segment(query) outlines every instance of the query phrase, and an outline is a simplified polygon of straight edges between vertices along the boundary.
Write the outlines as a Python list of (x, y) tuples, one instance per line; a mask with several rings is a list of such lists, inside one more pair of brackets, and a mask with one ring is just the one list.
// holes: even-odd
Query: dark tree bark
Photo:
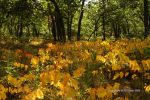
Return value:
[(81, 9), (81, 10), (78, 23), (78, 28), (77, 39), (79, 42), (80, 38), (81, 26), (84, 12), (84, 9), (83, 9), (85, 2), (85, 0), (82, 0)]
[(68, 12), (66, 13), (68, 13), (67, 24), (67, 32), (68, 38), (71, 42), (71, 0), (68, 0), (67, 4), (68, 8)]
[(107, 39), (106, 38), (105, 31), (106, 33), (105, 25), (106, 21), (105, 23), (106, 18), (104, 17), (106, 17), (105, 14), (105, 10), (106, 4), (105, 0), (102, 0), (103, 5), (103, 9), (102, 22), (103, 35), (103, 40)]
[(127, 30), (126, 25), (122, 25), (123, 34), (127, 35)]
[(149, 24), (148, 26), (149, 22), (149, 13), (148, 8), (149, 10), (148, 5), (148, 0), (144, 0), (144, 36), (147, 37), (148, 35), (148, 30)]
[[(53, 14), (55, 15), (51, 14), (52, 24), (51, 22), (52, 26), (51, 28), (52, 30), (52, 34), (55, 42), (56, 41), (63, 41), (60, 39), (62, 39), (60, 31), (62, 30), (58, 27), (60, 27), (60, 23), (59, 25), (57, 15)], [(55, 11), (54, 10), (54, 12), (55, 12)]]
[(21, 37), (23, 34), (23, 27), (22, 16), (20, 16), (18, 20), (17, 32), (16, 33), (17, 37)]
[(65, 30), (64, 26), (63, 17), (60, 10), (58, 5), (57, 4), (55, 0), (49, 0), (54, 4), (55, 8), (55, 13), (56, 11), (55, 18), (56, 25), (57, 27), (56, 26), (57, 33), (57, 37), (59, 41), (61, 41), (65, 42), (66, 41)]
[(39, 37), (39, 32), (35, 24), (33, 22), (33, 34), (37, 37)]
[(72, 39), (72, 23), (74, 15), (74, 11), (72, 10), (72, 6), (73, 0), (67, 0), (67, 4), (68, 8), (67, 13), (68, 14), (67, 21), (67, 35), (70, 42)]
[(119, 24), (114, 22), (113, 21), (112, 26), (114, 31), (114, 35), (116, 39), (120, 37), (121, 29)]
[(57, 41), (57, 36), (56, 38), (57, 34), (56, 25), (55, 20), (53, 15), (51, 15), (52, 23), (52, 32), (54, 40), (55, 41)]
[(23, 34), (23, 23), (21, 18), (20, 25), (20, 29), (19, 36), (20, 38)]

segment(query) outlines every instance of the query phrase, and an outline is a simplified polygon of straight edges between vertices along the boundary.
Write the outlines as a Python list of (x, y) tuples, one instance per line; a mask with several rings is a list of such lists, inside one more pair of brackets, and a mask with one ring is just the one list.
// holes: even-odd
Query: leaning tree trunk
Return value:
[(81, 11), (78, 23), (78, 28), (77, 39), (79, 42), (80, 38), (81, 26), (82, 22), (81, 24), (83, 18), (84, 10), (83, 8), (85, 3), (85, 0), (82, 0)]
[(100, 19), (100, 15), (97, 20), (95, 20), (94, 26), (94, 30), (93, 31), (89, 37), (88, 42), (94, 33), (94, 39), (97, 35), (97, 32), (99, 28), (98, 25)]
[(147, 37), (148, 35), (148, 30), (149, 24), (148, 26), (149, 16), (148, 12), (149, 14), (148, 7), (148, 0), (144, 0), (144, 36)]
[(55, 0), (50, 0), (54, 5), (55, 6), (55, 10), (56, 14), (55, 15), (55, 20), (57, 28), (56, 27), (57, 32), (57, 36), (59, 41), (61, 41), (65, 42), (66, 41), (65, 30), (64, 26), (63, 17), (59, 8)]

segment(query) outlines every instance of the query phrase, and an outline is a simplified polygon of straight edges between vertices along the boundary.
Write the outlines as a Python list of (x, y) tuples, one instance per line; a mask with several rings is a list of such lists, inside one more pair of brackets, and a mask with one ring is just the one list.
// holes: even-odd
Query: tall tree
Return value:
[(105, 0), (102, 0), (103, 8), (102, 23), (102, 27), (103, 33), (103, 40), (105, 40), (106, 36), (105, 35), (105, 31), (106, 31), (105, 27), (106, 21), (105, 23), (106, 18), (105, 14), (106, 2)]
[(148, 33), (149, 28), (148, 30), (149, 26), (149, 24), (148, 26), (149, 22), (149, 13), (148, 8), (149, 10), (148, 5), (148, 0), (144, 0), (144, 36), (147, 37)]
[(58, 40), (61, 41), (65, 42), (66, 40), (65, 30), (64, 25), (63, 17), (59, 7), (56, 1), (54, 0), (49, 0), (54, 4), (55, 8), (55, 20), (56, 24), (57, 36)]
[(9, 13), (10, 14), (13, 16), (16, 16), (18, 20), (17, 19), (18, 23), (17, 21), (16, 35), (17, 36), (21, 37), (23, 34), (23, 32), (25, 25), (26, 20), (30, 18), (33, 14), (32, 11), (33, 13), (32, 4), (26, 0), (17, 0), (19, 1), (15, 1), (14, 4)]
[(67, 32), (68, 40), (71, 41), (75, 34), (72, 32), (73, 19), (77, 11), (79, 6), (78, 7), (79, 0), (66, 0), (66, 4), (67, 6), (65, 10), (64, 8), (66, 15), (66, 20), (67, 24), (66, 22), (67, 26)]
[(68, 11), (67, 14), (68, 12), (67, 25), (67, 32), (68, 38), (71, 42), (71, 17), (72, 19), (71, 14), (71, 0), (67, 0)]
[(82, 2), (81, 6), (81, 10), (78, 22), (78, 28), (77, 39), (79, 42), (80, 38), (81, 26), (82, 21), (84, 12), (84, 5), (86, 0), (81, 0)]

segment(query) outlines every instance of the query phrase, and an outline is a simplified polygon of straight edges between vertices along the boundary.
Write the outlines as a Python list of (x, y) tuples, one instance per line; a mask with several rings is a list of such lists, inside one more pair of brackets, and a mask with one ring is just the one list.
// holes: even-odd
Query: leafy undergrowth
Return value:
[[(69, 42), (62, 44), (58, 43), (54, 44), (50, 43), (39, 44), (38, 46), (28, 45), (30, 43), (20, 43), (12, 44), (11, 40), (5, 41), (7, 40), (1, 42), (0, 51), (0, 71), (1, 69), (0, 78), (0, 100), (35, 100), (39, 99), (48, 100), (148, 100), (150, 97), (150, 37), (144, 40), (136, 39), (127, 40), (129, 39), (122, 39), (115, 41), (107, 40), (109, 41), (104, 41), (98, 40), (94, 42), (78, 41), (73, 43)], [(10, 41), (10, 43), (6, 43)]]

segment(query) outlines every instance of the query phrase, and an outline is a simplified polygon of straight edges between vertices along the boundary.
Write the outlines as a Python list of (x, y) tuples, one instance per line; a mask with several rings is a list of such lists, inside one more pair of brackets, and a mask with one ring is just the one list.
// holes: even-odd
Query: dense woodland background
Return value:
[(150, 100), (150, 35), (149, 37), (150, 29), (150, 0), (0, 0), (0, 100), (79, 100)]
[(75, 39), (79, 40), (85, 38), (88, 40), (92, 38), (100, 37), (104, 39), (109, 38), (113, 36), (114, 38), (127, 37), (131, 38), (134, 37), (138, 37), (147, 36), (149, 32), (150, 26), (150, 17), (149, 12), (150, 14), (149, 0), (89, 0), (34, 0), (0, 0), (0, 31), (1, 35), (6, 35), (26, 38), (31, 37), (40, 37), (53, 39), (55, 41), (63, 41)]

